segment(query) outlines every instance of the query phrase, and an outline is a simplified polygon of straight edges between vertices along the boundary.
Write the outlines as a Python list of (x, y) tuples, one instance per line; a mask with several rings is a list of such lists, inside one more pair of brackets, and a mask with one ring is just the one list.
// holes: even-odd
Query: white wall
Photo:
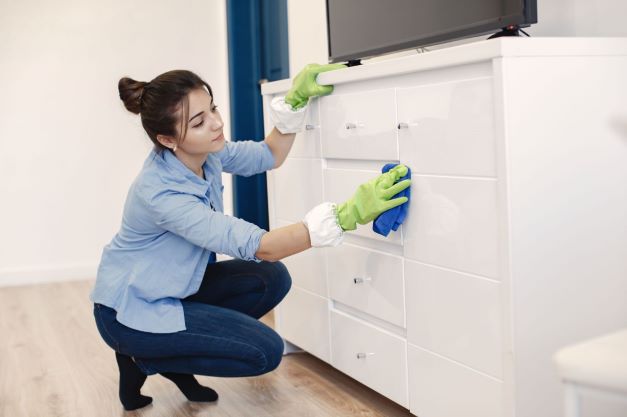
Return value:
[(627, 3), (623, 0), (537, 0), (539, 9), (538, 16), (538, 24), (531, 28), (529, 33), (538, 36), (563, 36), (596, 37), (605, 36), (612, 37), (616, 36), (620, 37), (627, 36), (627, 29), (624, 24), (624, 17), (627, 12)]
[[(139, 117), (125, 110), (118, 95), (117, 82), (124, 75), (146, 82), (163, 72), (173, 69), (188, 69), (197, 73), (211, 85), (226, 122), (226, 137), (230, 137), (229, 128), (228, 65), (226, 43), (226, 13), (224, 0), (189, 0), (183, 3), (172, 0), (151, 1), (147, 0), (58, 0), (53, 2), (40, 0), (0, 0), (0, 284), (30, 282), (40, 280), (94, 277), (103, 246), (108, 243), (118, 229), (127, 191), (152, 145), (141, 127)], [(224, 198), (229, 213), (231, 198), (228, 193)]]
[[(538, 0), (538, 23), (525, 30), (532, 36), (577, 36), (581, 37), (590, 36), (627, 36), (627, 27), (624, 23), (624, 17), (627, 13), (627, 0)], [(290, 74), (293, 78), (304, 65), (312, 62), (327, 63), (326, 4), (326, 0), (288, 0), (289, 49), (290, 53)], [(427, 49), (437, 49), (462, 43), (473, 42), (486, 37), (480, 37), (431, 47)], [(374, 59), (381, 59), (417, 53), (414, 51), (406, 51)]]
[(309, 63), (318, 63), (322, 64), (327, 63), (327, 36), (326, 13), (326, 0), (287, 0), (288, 8), (288, 36), (290, 71), (290, 77), (294, 77), (302, 68)]

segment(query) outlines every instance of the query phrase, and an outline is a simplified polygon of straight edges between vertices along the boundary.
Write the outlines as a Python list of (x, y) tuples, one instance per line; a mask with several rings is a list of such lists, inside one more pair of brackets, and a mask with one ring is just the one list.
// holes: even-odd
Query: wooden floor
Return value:
[[(91, 304), (88, 298), (92, 283), (85, 281), (0, 288), (0, 417), (144, 416), (157, 417), (210, 416), (231, 417), (279, 417), (412, 416), (409, 412), (308, 354), (300, 353), (285, 356), (280, 366), (274, 371), (263, 376), (247, 378), (220, 378), (198, 377), (200, 382), (217, 390), (221, 398), (214, 404), (189, 403), (172, 383), (157, 375), (148, 378), (141, 393), (153, 396), (153, 404), (135, 412), (124, 412), (117, 397), (118, 375), (113, 352), (100, 338), (94, 323)], [(262, 319), (271, 325), (272, 316)]]

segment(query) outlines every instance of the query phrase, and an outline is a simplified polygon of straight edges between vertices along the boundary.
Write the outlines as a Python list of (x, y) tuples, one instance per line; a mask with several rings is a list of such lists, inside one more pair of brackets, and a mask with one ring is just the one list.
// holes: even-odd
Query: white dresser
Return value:
[[(293, 276), (293, 289), (277, 309), (277, 329), (284, 338), (422, 417), (561, 417), (561, 387), (550, 357), (562, 346), (627, 326), (627, 39), (527, 38), (502, 38), (321, 74), (318, 83), (336, 85), (333, 94), (310, 102), (306, 131), (298, 135), (288, 159), (280, 169), (267, 173), (271, 229), (299, 221), (309, 209), (323, 201), (341, 202), (352, 196), (357, 185), (377, 175), (385, 163), (401, 161), (412, 169), (412, 196), (405, 224), (386, 238), (374, 233), (370, 224), (348, 234), (343, 245), (336, 248), (313, 249), (283, 260)], [(262, 85), (264, 105), (290, 88), (289, 79)], [(266, 130), (272, 130), (266, 111)]]

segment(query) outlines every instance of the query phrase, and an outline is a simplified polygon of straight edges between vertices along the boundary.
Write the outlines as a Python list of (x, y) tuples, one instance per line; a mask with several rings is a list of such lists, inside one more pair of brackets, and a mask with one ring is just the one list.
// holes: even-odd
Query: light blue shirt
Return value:
[(206, 181), (197, 176), (169, 151), (151, 151), (141, 171), (131, 186), (126, 200), (121, 227), (110, 243), (104, 247), (95, 285), (90, 297), (93, 302), (105, 305), (116, 310), (119, 322), (133, 329), (156, 333), (170, 333), (186, 329), (181, 299), (196, 293), (200, 286), (207, 265), (213, 252), (226, 254), (236, 258), (260, 262), (255, 256), (262, 236), (266, 231), (249, 222), (223, 214), (221, 172), (247, 176), (264, 172), (274, 167), (274, 157), (265, 142), (240, 141), (226, 142), (224, 150), (210, 155), (203, 165)]

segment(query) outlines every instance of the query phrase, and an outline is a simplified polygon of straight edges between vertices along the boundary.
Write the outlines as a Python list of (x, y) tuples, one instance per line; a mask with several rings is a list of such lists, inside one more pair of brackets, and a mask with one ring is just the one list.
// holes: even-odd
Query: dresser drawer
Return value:
[[(327, 273), (325, 253), (329, 248), (311, 248), (311, 249), (292, 255), (281, 260), (287, 267), (292, 279), (293, 285), (311, 292), (326, 298), (328, 296), (326, 275)], [(279, 221), (276, 227), (283, 227), (292, 223)]]
[(274, 214), (277, 219), (286, 220), (292, 222), (297, 222), (302, 220), (307, 212), (322, 202), (322, 159), (287, 158), (282, 166), (276, 170), (272, 171), (274, 188)]
[(404, 236), (404, 254), (406, 258), (488, 277), (498, 279), (497, 233), (496, 179), (471, 179), (416, 175), (412, 177), (412, 196), (406, 221), (403, 226)]
[(407, 375), (406, 344), (404, 340), (369, 324), (332, 309), (331, 315), (332, 365), (385, 396), (406, 407), (408, 403), (407, 396)]
[(373, 160), (398, 160), (398, 144), (397, 140), (395, 94), (394, 89), (383, 89), (360, 93), (340, 95), (332, 95), (320, 98), (320, 110), (322, 145), (322, 153), (325, 158), (366, 159)]
[(316, 98), (311, 98), (309, 101), (304, 128), (302, 132), (296, 134), (294, 142), (289, 154), (291, 157), (310, 158), (321, 158), (320, 124), (319, 113), (319, 100)]
[(476, 176), (495, 176), (495, 134), (492, 77), (446, 83), (397, 90), (399, 141), (401, 160), (409, 162), (405, 159), (407, 155), (412, 155), (411, 166), (414, 173), (461, 175)]
[(285, 339), (326, 362), (330, 362), (329, 329), (329, 309), (328, 300), (294, 286), (278, 306), (277, 315), (280, 335)]
[(422, 417), (501, 417), (505, 416), (503, 404), (503, 386), (502, 382), (474, 371), (412, 345), (408, 344), (407, 350), (409, 379), (409, 408), (412, 414)]
[(405, 273), (407, 320), (407, 342), (449, 358), (497, 378), (502, 378), (503, 371), (502, 340), (502, 324), (500, 302), (500, 283), (424, 265), (410, 261), (405, 261)]
[[(352, 197), (359, 186), (381, 174), (381, 172), (360, 170), (330, 169), (323, 169), (324, 193), (324, 201), (328, 201), (340, 204)], [(392, 231), (385, 237), (376, 233), (372, 229), (372, 222), (365, 225), (357, 225), (357, 229), (348, 233), (372, 239), (393, 243), (398, 245), (402, 244), (402, 226), (396, 231)]]
[(403, 288), (403, 271), (402, 258), (345, 244), (327, 251), (329, 281), (329, 292), (330, 298), (401, 327), (405, 327), (405, 322)]

